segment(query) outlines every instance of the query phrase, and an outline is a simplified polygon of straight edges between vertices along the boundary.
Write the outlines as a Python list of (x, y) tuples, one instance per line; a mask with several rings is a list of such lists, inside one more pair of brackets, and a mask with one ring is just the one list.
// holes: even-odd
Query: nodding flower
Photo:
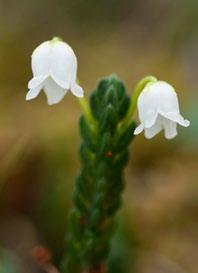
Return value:
[(28, 86), (29, 90), (26, 96), (26, 100), (30, 100), (38, 96), (41, 90), (43, 89), (47, 97), (47, 101), (49, 105), (55, 104), (61, 101), (69, 89), (76, 97), (83, 97), (83, 89), (76, 83), (77, 73), (77, 59), (71, 47), (66, 43), (62, 41), (58, 38), (55, 38), (50, 41), (44, 42), (35, 49), (32, 55), (32, 60), (31, 64), (32, 66), (33, 78), (29, 81)]
[(134, 134), (137, 135), (144, 131), (145, 137), (149, 139), (153, 137), (157, 134), (164, 129), (165, 134), (165, 138), (170, 139), (174, 138), (177, 134), (177, 123), (184, 127), (188, 127), (191, 123), (189, 121), (184, 119), (180, 113), (178, 99), (177, 94), (172, 86), (166, 82), (162, 81), (155, 81), (146, 85), (140, 94), (138, 98), (137, 105), (139, 117), (141, 123), (135, 130)]

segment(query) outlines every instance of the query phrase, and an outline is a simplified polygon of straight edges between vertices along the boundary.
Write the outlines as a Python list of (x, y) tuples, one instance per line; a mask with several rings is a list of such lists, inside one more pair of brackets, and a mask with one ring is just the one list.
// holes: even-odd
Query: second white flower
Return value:
[(177, 123), (184, 127), (190, 126), (190, 122), (182, 117), (180, 113), (178, 100), (177, 95), (173, 87), (169, 84), (163, 81), (155, 81), (157, 82), (150, 83), (145, 87), (139, 96), (137, 104), (139, 116), (141, 123), (136, 129), (134, 133), (136, 135), (140, 133), (144, 130), (146, 138), (152, 138), (162, 130), (164, 129), (166, 138), (170, 139), (174, 138), (177, 134)]

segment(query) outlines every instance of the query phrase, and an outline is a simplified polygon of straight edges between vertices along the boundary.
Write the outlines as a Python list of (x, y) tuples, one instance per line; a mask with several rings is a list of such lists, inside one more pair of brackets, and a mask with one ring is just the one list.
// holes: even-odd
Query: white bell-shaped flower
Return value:
[(134, 134), (136, 135), (141, 133), (144, 130), (145, 137), (149, 139), (153, 137), (157, 134), (164, 129), (166, 138), (170, 139), (174, 138), (177, 134), (177, 123), (184, 127), (188, 127), (191, 123), (189, 121), (184, 119), (181, 115), (179, 109), (178, 97), (173, 87), (169, 84), (163, 81), (155, 81), (157, 82), (150, 83), (145, 86), (138, 98), (137, 104), (139, 116), (141, 123), (135, 130)]
[(29, 90), (26, 96), (26, 100), (30, 100), (38, 96), (39, 92), (43, 89), (47, 97), (48, 104), (50, 105), (58, 103), (62, 99), (69, 89), (70, 89), (73, 94), (78, 97), (83, 97), (83, 89), (76, 83), (77, 65), (77, 60), (75, 55), (72, 49), (69, 45), (57, 38), (55, 38), (50, 41), (47, 41), (38, 46), (34, 51), (32, 55), (32, 63), (33, 78), (29, 81), (28, 86)]

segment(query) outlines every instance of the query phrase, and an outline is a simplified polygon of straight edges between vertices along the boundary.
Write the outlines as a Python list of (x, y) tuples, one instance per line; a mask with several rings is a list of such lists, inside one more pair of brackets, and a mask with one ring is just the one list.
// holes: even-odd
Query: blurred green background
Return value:
[(78, 101), (69, 93), (60, 104), (48, 107), (43, 91), (36, 100), (25, 102), (28, 81), (31, 77), (31, 53), (38, 44), (55, 36), (59, 36), (71, 45), (78, 58), (78, 76), (87, 96), (95, 86), (98, 78), (114, 73), (124, 80), (130, 95), (136, 82), (146, 75), (151, 74), (172, 84), (177, 90), (183, 115), (191, 121), (189, 129), (179, 128), (179, 136), (173, 141), (166, 141), (161, 134), (149, 141), (142, 136), (138, 136), (131, 146), (131, 156), (130, 163), (126, 170), (126, 188), (123, 198), (123, 208), (119, 214), (120, 226), (118, 234), (113, 242), (114, 248), (110, 262), (113, 273), (129, 272), (142, 273), (198, 273), (197, 255), (198, 251), (198, 188), (197, 184), (198, 174), (198, 112), (197, 107), (198, 91), (198, 1), (194, 0), (68, 0), (41, 0), (27, 1), (23, 0), (13, 1), (0, 0), (0, 246), (0, 273), (17, 272), (23, 273), (44, 272), (31, 254), (36, 245), (44, 245), (53, 253), (53, 263), (58, 264), (63, 250), (63, 240), (66, 230), (67, 213), (72, 203), (72, 191), (79, 164), (77, 153), (80, 142), (77, 123), (80, 113)]

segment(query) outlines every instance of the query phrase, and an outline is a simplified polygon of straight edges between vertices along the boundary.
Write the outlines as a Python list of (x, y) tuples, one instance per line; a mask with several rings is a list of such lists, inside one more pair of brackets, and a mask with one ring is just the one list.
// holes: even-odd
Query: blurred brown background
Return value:
[[(79, 102), (69, 93), (60, 104), (49, 107), (46, 103), (46, 99), (43, 93), (36, 99), (26, 103), (27, 81), (31, 78), (30, 57), (36, 45), (55, 36), (59, 36), (71, 45), (78, 58), (78, 76), (87, 96), (96, 84), (98, 78), (114, 73), (124, 80), (130, 95), (136, 82), (146, 75), (151, 74), (172, 84), (178, 92), (182, 114), (192, 122), (188, 129), (180, 128), (178, 137), (171, 141), (165, 140), (161, 134), (148, 142), (143, 136), (138, 136), (131, 146), (131, 159), (126, 171), (126, 188), (123, 200), (123, 209), (119, 215), (122, 233), (117, 249), (127, 251), (127, 255), (117, 253), (120, 267), (118, 273), (123, 272), (123, 268), (128, 264), (127, 272), (148, 273), (198, 273), (197, 257), (198, 253), (198, 188), (197, 184), (198, 174), (198, 113), (197, 109), (198, 93), (198, 5), (197, 0), (86, 0), (66, 1), (62, 0), (8, 1), (0, 0), (0, 217), (0, 273), (22, 273), (43, 272), (31, 255), (32, 251), (38, 244), (46, 245), (53, 254), (54, 263), (58, 263), (62, 250), (66, 227), (67, 211), (71, 205), (74, 180), (79, 165), (77, 151), (80, 142), (77, 123), (80, 113)], [(128, 260), (125, 264), (124, 255)]]

